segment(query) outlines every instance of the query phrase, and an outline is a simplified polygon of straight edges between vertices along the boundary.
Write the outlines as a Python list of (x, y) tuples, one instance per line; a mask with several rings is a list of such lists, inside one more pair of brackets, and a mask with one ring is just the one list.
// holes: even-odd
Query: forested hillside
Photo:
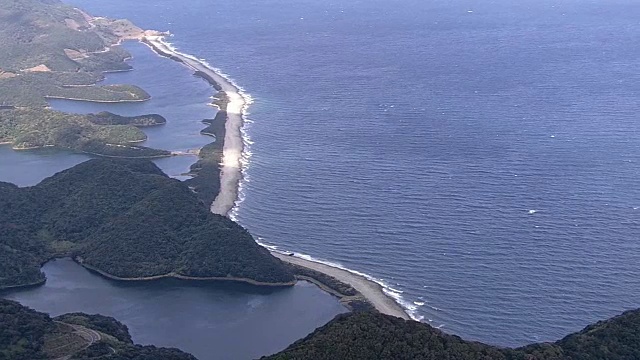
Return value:
[(491, 360), (625, 360), (640, 359), (640, 310), (627, 312), (617, 317), (590, 326), (555, 343), (535, 344), (517, 349), (507, 349), (464, 340), (456, 336), (446, 334), (426, 324), (413, 321), (408, 321), (378, 313), (364, 312), (341, 315), (303, 339), (293, 344), (282, 352), (263, 359), (284, 360), (294, 359), (307, 360), (342, 359), (369, 359), (408, 360), (412, 359)]
[(0, 143), (10, 143), (17, 150), (52, 146), (93, 154), (117, 157), (148, 157), (169, 156), (170, 152), (145, 148), (130, 144), (147, 138), (135, 127), (140, 119), (76, 115), (46, 110), (49, 98), (58, 98), (105, 102), (145, 101), (150, 98), (149, 94), (135, 85), (96, 85), (107, 71), (124, 71), (132, 68), (124, 61), (131, 56), (119, 46), (115, 46), (121, 39), (134, 38), (143, 34), (142, 30), (125, 20), (114, 21), (102, 18), (96, 19), (57, 0), (0, 0), (0, 96)]
[(39, 270), (40, 264), (54, 257), (71, 256), (88, 266), (119, 278), (135, 278), (168, 275), (195, 277), (243, 278), (265, 283), (291, 283), (294, 279), (289, 269), (265, 249), (257, 244), (244, 228), (225, 217), (213, 214), (184, 183), (170, 178), (149, 161), (135, 161), (98, 159), (83, 163), (46, 179), (34, 187), (19, 188), (11, 184), (0, 183), (0, 257), (0, 288), (41, 282), (45, 279)]
[[(144, 346), (136, 345), (131, 342), (127, 327), (112, 318), (96, 315), (76, 314), (64, 315), (52, 320), (48, 315), (37, 312), (12, 301), (0, 299), (0, 360), (27, 360), (64, 359), (89, 360), (93, 359), (114, 360), (196, 360), (193, 356), (176, 349), (158, 348), (151, 346)], [(89, 319), (80, 323), (77, 318)]]

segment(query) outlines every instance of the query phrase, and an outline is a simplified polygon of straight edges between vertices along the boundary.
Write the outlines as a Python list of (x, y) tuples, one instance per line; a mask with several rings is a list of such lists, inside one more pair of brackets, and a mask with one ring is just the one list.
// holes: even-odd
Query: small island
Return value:
[[(554, 343), (538, 343), (514, 349), (497, 347), (477, 342), (463, 340), (459, 337), (447, 334), (426, 324), (372, 312), (363, 312), (338, 315), (335, 319), (277, 354), (262, 358), (266, 360), (378, 359), (382, 360), (413, 359), (502, 360), (561, 360), (592, 359), (623, 360), (638, 359), (640, 355), (640, 310), (626, 312), (613, 318), (590, 325), (581, 331), (569, 335)], [(111, 317), (78, 313), (66, 314), (53, 318), (9, 300), (0, 299), (0, 359), (22, 360), (47, 359), (105, 360), (130, 359), (196, 360), (193, 356), (179, 350), (137, 345), (133, 343), (127, 327)], [(215, 359), (215, 348), (210, 352)]]

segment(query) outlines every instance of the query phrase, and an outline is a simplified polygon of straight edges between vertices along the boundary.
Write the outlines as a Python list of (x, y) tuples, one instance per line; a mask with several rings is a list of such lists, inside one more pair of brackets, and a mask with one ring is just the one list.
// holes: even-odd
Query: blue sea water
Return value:
[[(268, 289), (236, 284), (165, 281), (130, 284), (110, 281), (89, 272), (69, 259), (61, 259), (45, 264), (42, 269), (48, 279), (44, 285), (36, 288), (15, 290), (0, 293), (0, 297), (12, 299), (32, 308), (55, 316), (60, 314), (72, 312), (98, 313), (114, 317), (128, 326), (134, 341), (139, 344), (181, 348), (202, 360), (217, 359), (254, 359), (277, 352), (347, 310), (337, 299), (310, 283), (301, 282), (290, 288)], [(204, 127), (201, 120), (215, 116), (215, 109), (208, 105), (214, 92), (212, 88), (179, 64), (157, 56), (144, 45), (134, 42), (129, 42), (124, 45), (134, 58), (129, 63), (137, 70), (129, 72), (109, 74), (104, 83), (133, 83), (144, 87), (153, 98), (143, 103), (102, 104), (60, 100), (50, 101), (54, 109), (78, 113), (91, 113), (109, 111), (123, 115), (137, 115), (149, 113), (160, 113), (168, 120), (166, 125), (144, 129), (150, 138), (143, 145), (170, 150), (183, 151), (200, 148), (214, 139), (199, 134)], [(52, 149), (13, 151), (9, 145), (0, 146), (0, 181), (7, 181), (22, 186), (34, 185), (47, 177), (91, 158), (87, 155)], [(184, 174), (197, 159), (193, 156), (177, 156), (155, 160), (156, 164), (170, 176), (181, 179), (187, 178)]]
[[(586, 325), (640, 305), (640, 139), (639, 135), (640, 61), (640, 3), (618, 0), (518, 1), (318, 0), (175, 1), (71, 0), (93, 14), (128, 18), (145, 28), (172, 31), (171, 42), (182, 51), (204, 59), (231, 77), (254, 97), (246, 132), (252, 141), (241, 203), (234, 214), (239, 222), (269, 244), (336, 263), (381, 279), (416, 318), (466, 338), (507, 346), (557, 339)], [(191, 92), (174, 96), (190, 98)]]

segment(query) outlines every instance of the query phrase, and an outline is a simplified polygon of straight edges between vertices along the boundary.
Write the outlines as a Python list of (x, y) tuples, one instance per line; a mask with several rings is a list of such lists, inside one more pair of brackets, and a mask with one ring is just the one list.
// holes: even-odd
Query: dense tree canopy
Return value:
[(143, 31), (126, 20), (114, 21), (102, 18), (94, 19), (76, 9), (57, 0), (0, 0), (0, 97), (0, 143), (11, 143), (15, 149), (26, 149), (52, 146), (82, 152), (113, 157), (150, 157), (169, 156), (169, 151), (150, 149), (130, 143), (146, 140), (145, 134), (135, 127), (163, 124), (165, 120), (157, 115), (151, 115), (129, 118), (107, 113), (91, 115), (68, 114), (45, 109), (48, 105), (48, 99), (57, 98), (105, 102), (144, 101), (150, 99), (150, 94), (135, 85), (119, 84), (97, 85), (104, 77), (102, 72), (128, 70), (132, 69), (124, 60), (131, 56), (119, 46), (114, 46), (123, 35), (139, 34)]
[(426, 324), (401, 319), (373, 312), (364, 312), (339, 315), (332, 321), (305, 338), (293, 344), (282, 352), (264, 359), (289, 359), (312, 360), (319, 359), (379, 359), (400, 360), (404, 359), (455, 360), (623, 360), (640, 359), (640, 310), (627, 312), (617, 317), (590, 326), (555, 343), (535, 344), (517, 349), (507, 349), (464, 340), (456, 336), (446, 334)]
[[(133, 344), (126, 326), (112, 318), (98, 315), (88, 315), (79, 313), (69, 314), (52, 319), (48, 315), (37, 312), (12, 301), (0, 299), (0, 360), (40, 360), (66, 358), (88, 360), (196, 360), (193, 356), (176, 349), (158, 348), (154, 346), (142, 346)], [(83, 337), (78, 335), (70, 325), (80, 325), (81, 331), (92, 330), (101, 336), (99, 341), (93, 344)]]
[(112, 336), (118, 340), (125, 343), (133, 344), (133, 342), (127, 326), (119, 322), (114, 318), (97, 314), (91, 315), (80, 313), (69, 313), (57, 317), (53, 320), (66, 323), (67, 324), (74, 324), (79, 325), (99, 331), (102, 333)]
[(0, 287), (31, 284), (43, 280), (39, 267), (41, 263), (53, 257), (74, 256), (84, 264), (114, 276), (124, 278), (148, 277), (171, 274), (194, 277), (244, 278), (266, 283), (281, 283), (293, 281), (293, 275), (287, 267), (254, 241), (251, 235), (242, 227), (225, 217), (213, 214), (209, 210), (186, 185), (165, 175), (152, 162), (97, 159), (81, 164), (46, 179), (34, 187), (20, 188), (4, 183), (0, 184), (0, 266)]

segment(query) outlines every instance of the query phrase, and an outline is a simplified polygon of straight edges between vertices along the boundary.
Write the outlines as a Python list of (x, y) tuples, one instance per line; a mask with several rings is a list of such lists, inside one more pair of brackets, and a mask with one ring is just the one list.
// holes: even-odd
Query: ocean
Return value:
[[(506, 346), (554, 340), (594, 322), (640, 306), (640, 139), (639, 135), (640, 59), (640, 3), (627, 1), (553, 0), (496, 1), (338, 0), (156, 1), (150, 2), (71, 0), (75, 4), (96, 15), (130, 19), (143, 28), (172, 31), (169, 41), (181, 51), (202, 58), (229, 76), (254, 98), (245, 132), (248, 148), (241, 200), (232, 215), (265, 244), (340, 265), (378, 279), (414, 318), (468, 339)], [(171, 101), (193, 100), (193, 92), (174, 93)], [(147, 85), (148, 90), (170, 91), (169, 84)], [(184, 148), (179, 138), (171, 147)]]

